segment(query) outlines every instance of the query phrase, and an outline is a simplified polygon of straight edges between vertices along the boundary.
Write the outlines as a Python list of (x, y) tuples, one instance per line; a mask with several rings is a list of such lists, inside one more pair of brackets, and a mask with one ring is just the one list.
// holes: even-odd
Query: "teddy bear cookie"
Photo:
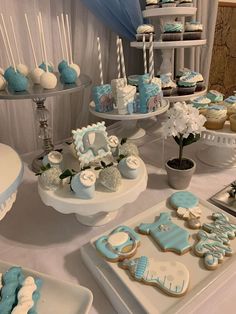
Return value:
[(120, 265), (121, 268), (128, 269), (130, 273), (134, 280), (142, 282), (148, 285), (152, 285), (160, 289), (168, 295), (176, 297), (181, 296), (186, 293), (189, 285), (189, 272), (185, 265), (181, 263), (177, 262), (163, 261), (158, 261), (151, 258), (145, 256), (141, 256), (141, 257), (130, 260), (124, 260)]
[(189, 228), (194, 229), (198, 229), (202, 226), (201, 225), (199, 218), (201, 217), (201, 210), (198, 206), (199, 202), (198, 198), (193, 194), (191, 192), (185, 191), (181, 191), (179, 192), (173, 193), (170, 198), (170, 203), (173, 208), (177, 210), (177, 215), (181, 218), (187, 220), (188, 226)]
[(229, 256), (233, 253), (231, 248), (222, 241), (222, 238), (217, 235), (213, 233), (210, 234), (204, 231), (205, 230), (200, 230), (197, 235), (198, 239), (198, 241), (194, 248), (194, 251), (197, 256), (205, 258), (204, 259), (204, 264), (207, 269), (212, 270), (216, 269), (220, 262), (221, 263), (222, 263), (224, 256)]
[(161, 248), (165, 251), (172, 251), (177, 253), (181, 255), (190, 250), (192, 246), (188, 241), (190, 236), (189, 232), (175, 224), (171, 220), (170, 213), (166, 212), (162, 212), (159, 217), (156, 218), (155, 222), (146, 224), (143, 223), (139, 225), (138, 229), (140, 233), (149, 235), (150, 234), (154, 241), (156, 241)]
[(108, 261), (113, 262), (117, 262), (132, 257), (136, 253), (137, 249), (140, 244), (140, 237), (134, 230), (127, 226), (119, 226), (110, 233), (109, 235), (98, 238), (95, 242), (95, 246), (101, 255), (105, 257)]

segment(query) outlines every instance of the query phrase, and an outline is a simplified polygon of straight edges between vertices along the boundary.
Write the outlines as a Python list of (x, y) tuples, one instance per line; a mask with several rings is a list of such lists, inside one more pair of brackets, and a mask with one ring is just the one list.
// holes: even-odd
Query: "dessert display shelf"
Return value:
[(167, 100), (162, 100), (162, 106), (160, 107), (155, 111), (143, 114), (139, 113), (129, 114), (125, 114), (123, 115), (118, 113), (117, 108), (112, 111), (103, 113), (95, 111), (95, 105), (93, 101), (89, 105), (89, 109), (92, 114), (98, 117), (105, 119), (114, 120), (118, 120), (122, 122), (119, 130), (116, 130), (116, 136), (120, 137), (121, 138), (126, 138), (134, 140), (142, 137), (145, 136), (146, 132), (143, 128), (140, 128), (137, 124), (138, 120), (146, 119), (149, 118), (160, 115), (167, 111), (169, 107), (169, 101)]
[(195, 7), (172, 7), (174, 8), (168, 7), (170, 8), (155, 8), (151, 9), (143, 10), (143, 16), (144, 18), (157, 17), (178, 16), (178, 17), (187, 16), (192, 16), (196, 14), (197, 8)]
[(219, 130), (206, 130), (202, 133), (201, 137), (201, 141), (207, 145), (207, 147), (202, 149), (197, 152), (198, 159), (204, 163), (213, 167), (225, 168), (226, 167), (236, 167), (236, 133), (231, 131), (229, 122), (227, 121), (223, 129)]
[(144, 162), (140, 160), (141, 165), (140, 168), (140, 172), (137, 178), (133, 180), (122, 178), (122, 184), (120, 188), (117, 192), (111, 192), (105, 191), (100, 185), (96, 190), (94, 199), (80, 199), (74, 195), (70, 189), (70, 185), (65, 182), (61, 188), (55, 191), (46, 190), (41, 187), (40, 183), (38, 183), (38, 192), (44, 204), (52, 207), (56, 210), (64, 214), (69, 214), (74, 213), (78, 221), (84, 225), (93, 226), (98, 226), (106, 224), (116, 217), (120, 208), (126, 204), (134, 202), (141, 193), (146, 189), (147, 183), (147, 171)]
[(71, 93), (77, 92), (87, 87), (91, 84), (91, 79), (87, 75), (81, 74), (77, 80), (75, 84), (63, 84), (60, 82), (60, 78), (57, 73), (57, 86), (53, 89), (48, 90), (43, 88), (39, 85), (35, 85), (31, 84), (27, 90), (22, 92), (12, 92), (11, 90), (7, 89), (3, 91), (0, 91), (0, 100), (14, 100), (31, 99), (36, 105), (36, 120), (39, 124), (40, 133), (39, 136), (43, 141), (43, 153), (35, 158), (32, 163), (32, 169), (34, 172), (38, 172), (42, 165), (42, 157), (48, 153), (49, 151), (53, 150), (54, 146), (52, 142), (52, 135), (48, 127), (49, 113), (45, 106), (45, 102), (47, 97), (58, 96)]
[(11, 208), (15, 201), (18, 187), (22, 181), (23, 173), (23, 164), (18, 154), (10, 147), (6, 145), (0, 143), (0, 171), (1, 175), (0, 184), (0, 220), (4, 218), (4, 217)]
[(188, 100), (191, 100), (193, 98), (195, 98), (206, 94), (207, 90), (206, 86), (202, 91), (199, 91), (192, 94), (186, 95), (180, 95), (174, 94), (170, 96), (166, 97), (163, 98), (167, 100), (171, 103), (174, 102), (190, 101)]
[[(190, 48), (195, 47), (202, 46), (206, 45), (206, 39), (203, 39), (199, 40), (188, 40), (170, 41), (154, 41), (153, 44), (153, 48), (155, 49), (159, 49), (163, 50), (167, 49), (184, 48)], [(141, 42), (131, 42), (131, 47), (137, 48), (139, 49), (143, 49), (143, 43)], [(149, 42), (146, 43), (146, 48), (149, 49)]]

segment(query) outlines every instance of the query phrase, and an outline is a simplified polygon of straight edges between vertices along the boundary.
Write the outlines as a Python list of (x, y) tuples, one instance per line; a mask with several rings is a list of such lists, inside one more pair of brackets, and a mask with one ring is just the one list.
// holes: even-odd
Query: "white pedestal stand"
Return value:
[(207, 130), (202, 133), (202, 142), (208, 146), (197, 152), (198, 159), (204, 163), (213, 167), (225, 168), (226, 167), (236, 167), (236, 134), (230, 130), (229, 122), (227, 121), (223, 129), (221, 130)]
[(104, 119), (115, 120), (121, 121), (121, 122), (118, 127), (114, 133), (114, 134), (120, 138), (127, 138), (133, 140), (135, 140), (143, 137), (146, 133), (146, 131), (138, 126), (138, 120), (146, 119), (149, 118), (160, 115), (167, 111), (169, 107), (169, 101), (167, 100), (163, 100), (162, 105), (161, 107), (156, 110), (156, 111), (144, 114), (139, 113), (122, 115), (118, 113), (117, 109), (112, 110), (114, 111), (103, 113), (95, 111), (95, 105), (93, 101), (89, 105), (89, 109), (92, 114), (96, 116)]
[(64, 214), (69, 214), (74, 213), (78, 221), (83, 224), (89, 226), (100, 226), (106, 224), (116, 217), (120, 208), (128, 203), (134, 202), (140, 194), (142, 192), (146, 189), (147, 183), (147, 171), (144, 163), (141, 159), (141, 164), (139, 176), (136, 179), (132, 180), (122, 178), (122, 184), (120, 188), (117, 192), (110, 192), (106, 191), (100, 186), (97, 187), (94, 198), (89, 200), (78, 199), (70, 189), (69, 184), (65, 183), (63, 184), (62, 188), (56, 191), (49, 191), (42, 188), (38, 182), (38, 192), (44, 204), (51, 206), (58, 211)]

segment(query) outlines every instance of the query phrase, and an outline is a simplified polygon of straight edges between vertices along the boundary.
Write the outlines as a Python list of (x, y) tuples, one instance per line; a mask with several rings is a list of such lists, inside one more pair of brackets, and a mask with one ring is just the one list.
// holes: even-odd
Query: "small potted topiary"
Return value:
[(198, 110), (189, 105), (184, 102), (178, 102), (173, 105), (173, 107), (167, 111), (168, 119), (167, 121), (163, 123), (163, 130), (165, 138), (172, 136), (177, 144), (179, 145), (179, 156), (171, 159), (166, 162), (165, 166), (167, 173), (169, 186), (170, 185), (172, 188), (180, 190), (185, 189), (189, 186), (193, 173), (195, 172), (196, 164), (192, 159), (183, 157), (183, 153), (184, 147), (193, 143), (199, 140), (201, 132), (205, 129), (203, 126), (206, 120), (204, 116), (200, 114)]

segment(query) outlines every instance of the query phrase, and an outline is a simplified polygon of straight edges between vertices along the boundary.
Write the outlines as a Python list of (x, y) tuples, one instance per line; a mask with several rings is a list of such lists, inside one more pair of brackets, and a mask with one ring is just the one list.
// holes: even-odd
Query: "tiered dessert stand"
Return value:
[(236, 133), (231, 131), (230, 126), (228, 120), (222, 130), (207, 130), (202, 133), (201, 138), (202, 136), (202, 142), (207, 145), (205, 148), (197, 152), (197, 156), (199, 160), (208, 165), (215, 167), (223, 168), (228, 167), (236, 167)]
[(32, 99), (36, 106), (36, 122), (39, 123), (39, 137), (43, 142), (43, 153), (38, 156), (33, 160), (32, 165), (32, 170), (38, 173), (42, 165), (42, 157), (52, 150), (53, 150), (54, 146), (52, 142), (52, 135), (48, 125), (49, 116), (49, 112), (45, 106), (46, 97), (57, 96), (77, 92), (90, 85), (91, 84), (91, 80), (87, 75), (81, 74), (77, 80), (75, 84), (61, 84), (59, 75), (57, 75), (58, 81), (56, 88), (52, 90), (48, 90), (44, 89), (39, 85), (30, 85), (27, 91), (21, 92), (13, 92), (7, 89), (3, 91), (0, 91), (0, 99), (5, 100), (13, 100)]
[[(206, 45), (206, 39), (202, 39), (200, 40), (190, 40), (168, 41), (154, 41), (153, 45), (154, 49), (162, 51), (162, 62), (160, 68), (160, 73), (164, 74), (169, 73), (173, 73), (174, 71), (173, 67), (174, 63), (175, 54), (178, 53), (178, 60), (177, 64), (178, 68), (184, 68), (184, 48), (191, 48), (190, 57), (190, 69), (194, 71), (194, 58), (195, 48)], [(191, 16), (195, 16), (197, 11), (197, 7), (175, 7), (171, 8), (158, 8), (148, 9), (143, 11), (143, 18), (150, 18), (151, 23), (155, 26), (156, 33), (160, 33), (160, 28), (162, 28), (164, 23), (170, 21), (175, 21), (175, 18), (178, 18), (184, 25), (185, 21), (185, 17)], [(205, 88), (201, 91), (190, 95), (180, 96), (176, 94), (169, 97), (164, 97), (171, 102), (182, 101), (187, 101), (194, 97), (200, 96), (205, 94), (207, 89)], [(143, 49), (143, 45), (142, 42), (131, 42), (131, 46), (139, 49)], [(146, 43), (146, 48), (149, 49), (149, 42)], [(157, 18), (161, 20), (157, 22)]]

